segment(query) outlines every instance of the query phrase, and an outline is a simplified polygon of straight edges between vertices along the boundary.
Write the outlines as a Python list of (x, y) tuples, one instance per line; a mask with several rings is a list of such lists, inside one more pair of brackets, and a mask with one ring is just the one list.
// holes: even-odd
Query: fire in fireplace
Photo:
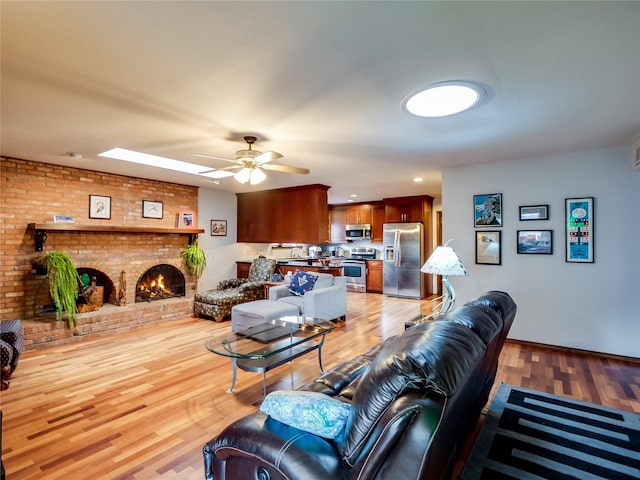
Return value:
[(177, 268), (168, 264), (159, 264), (147, 270), (139, 279), (136, 285), (136, 302), (146, 302), (160, 300), (177, 297), (181, 297), (185, 295), (185, 278), (181, 271)]

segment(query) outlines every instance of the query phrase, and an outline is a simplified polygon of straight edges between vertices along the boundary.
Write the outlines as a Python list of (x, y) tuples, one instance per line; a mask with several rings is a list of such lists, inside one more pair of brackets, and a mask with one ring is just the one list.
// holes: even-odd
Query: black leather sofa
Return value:
[(259, 411), (237, 420), (204, 446), (205, 479), (210, 480), (241, 480), (248, 479), (271, 480), (380, 480), (439, 479), (450, 478), (454, 461), (461, 447), (476, 424), (494, 383), (499, 355), (516, 313), (516, 305), (510, 296), (503, 292), (492, 291), (470, 301), (437, 320), (410, 327), (403, 334), (389, 339), (365, 353), (332, 369), (298, 390), (320, 392), (351, 404), (350, 411), (342, 434), (332, 441), (284, 424)]

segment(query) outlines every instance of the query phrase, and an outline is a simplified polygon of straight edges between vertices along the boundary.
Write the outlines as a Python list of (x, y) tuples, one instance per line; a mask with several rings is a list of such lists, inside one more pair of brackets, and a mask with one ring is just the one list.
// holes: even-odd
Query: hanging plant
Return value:
[(47, 275), (49, 279), (50, 293), (56, 307), (56, 320), (61, 321), (63, 309), (67, 316), (68, 325), (71, 329), (75, 326), (77, 319), (76, 303), (78, 296), (80, 278), (76, 269), (70, 257), (67, 253), (59, 251), (55, 251), (42, 255), (36, 259), (34, 263), (47, 266)]
[(203, 249), (200, 248), (196, 243), (192, 243), (183, 249), (180, 253), (181, 258), (187, 269), (189, 274), (198, 278), (202, 275), (203, 271), (206, 266), (206, 255)]

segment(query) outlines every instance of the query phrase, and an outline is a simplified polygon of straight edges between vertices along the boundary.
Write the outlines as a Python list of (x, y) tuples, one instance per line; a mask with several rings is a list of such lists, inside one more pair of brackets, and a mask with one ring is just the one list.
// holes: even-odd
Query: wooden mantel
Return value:
[(126, 226), (91, 224), (37, 223), (29, 223), (27, 228), (35, 230), (35, 251), (42, 251), (46, 237), (46, 231), (67, 232), (95, 232), (118, 233), (162, 234), (172, 234), (189, 235), (189, 243), (193, 243), (194, 239), (194, 235), (204, 233), (204, 229), (194, 228), (176, 228), (158, 227), (136, 226)]

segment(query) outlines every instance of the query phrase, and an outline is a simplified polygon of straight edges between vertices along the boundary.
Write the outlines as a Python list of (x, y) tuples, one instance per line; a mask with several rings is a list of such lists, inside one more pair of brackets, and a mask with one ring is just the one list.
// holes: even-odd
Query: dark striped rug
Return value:
[(502, 384), (490, 406), (483, 425), (459, 480), (537, 480), (541, 479), (564, 480), (573, 479), (577, 480), (600, 479), (640, 480), (640, 414), (618, 410), (513, 386)]

